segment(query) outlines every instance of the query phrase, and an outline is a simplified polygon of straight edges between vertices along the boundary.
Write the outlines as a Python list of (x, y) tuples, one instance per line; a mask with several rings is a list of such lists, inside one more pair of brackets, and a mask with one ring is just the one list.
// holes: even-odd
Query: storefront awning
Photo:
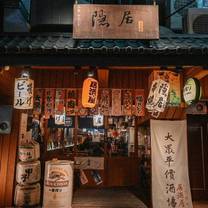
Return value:
[(0, 61), (1, 65), (74, 65), (111, 66), (133, 66), (156, 65), (207, 65), (208, 53), (208, 35), (183, 35), (173, 34), (164, 36), (162, 34), (159, 40), (144, 41), (142, 40), (74, 40), (71, 34), (59, 33), (61, 34), (53, 33), (18, 33), (16, 34), (0, 34)]

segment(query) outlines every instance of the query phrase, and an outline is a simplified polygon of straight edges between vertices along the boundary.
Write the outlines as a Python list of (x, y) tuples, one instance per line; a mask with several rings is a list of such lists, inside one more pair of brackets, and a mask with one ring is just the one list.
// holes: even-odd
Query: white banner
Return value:
[(167, 121), (151, 120), (151, 139), (152, 161), (152, 198), (153, 208), (193, 208), (191, 197), (188, 170), (187, 143), (187, 132), (186, 121)]

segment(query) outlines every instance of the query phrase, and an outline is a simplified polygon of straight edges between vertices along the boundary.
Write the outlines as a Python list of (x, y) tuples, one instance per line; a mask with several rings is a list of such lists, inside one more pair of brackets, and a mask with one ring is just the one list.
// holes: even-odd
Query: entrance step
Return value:
[(112, 189), (81, 189), (76, 191), (74, 195), (73, 202), (73, 208), (147, 208), (147, 207), (143, 202), (127, 189), (123, 188), (114, 188)]

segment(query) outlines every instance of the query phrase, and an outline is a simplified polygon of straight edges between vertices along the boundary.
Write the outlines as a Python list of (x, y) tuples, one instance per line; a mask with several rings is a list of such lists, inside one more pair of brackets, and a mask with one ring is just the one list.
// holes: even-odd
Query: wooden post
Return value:
[(137, 158), (138, 158), (138, 118), (139, 117), (135, 116), (135, 128), (134, 126), (135, 130), (134, 141), (135, 145), (134, 146), (134, 157)]

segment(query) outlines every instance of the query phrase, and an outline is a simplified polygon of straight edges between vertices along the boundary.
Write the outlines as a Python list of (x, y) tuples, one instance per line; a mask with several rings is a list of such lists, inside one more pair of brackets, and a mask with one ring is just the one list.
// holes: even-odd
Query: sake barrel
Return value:
[(49, 207), (70, 208), (71, 208), (72, 204), (72, 198), (73, 180), (73, 176), (74, 162), (65, 160), (54, 160), (50, 161), (47, 161), (45, 165), (45, 169), (44, 188), (43, 207), (47, 208)]
[(40, 161), (35, 161), (31, 162), (18, 162), (17, 164), (16, 179), (17, 183), (21, 184), (22, 185), (35, 183), (39, 181), (41, 176), (41, 170)]
[(38, 184), (22, 186), (18, 185), (16, 185), (15, 191), (14, 204), (17, 206), (30, 206), (39, 205), (40, 201), (40, 185), (38, 182)]
[(30, 161), (39, 159), (40, 155), (40, 147), (38, 142), (34, 141), (30, 141), (30, 142), (21, 143), (18, 148), (19, 161), (20, 160), (26, 162), (26, 161)]

